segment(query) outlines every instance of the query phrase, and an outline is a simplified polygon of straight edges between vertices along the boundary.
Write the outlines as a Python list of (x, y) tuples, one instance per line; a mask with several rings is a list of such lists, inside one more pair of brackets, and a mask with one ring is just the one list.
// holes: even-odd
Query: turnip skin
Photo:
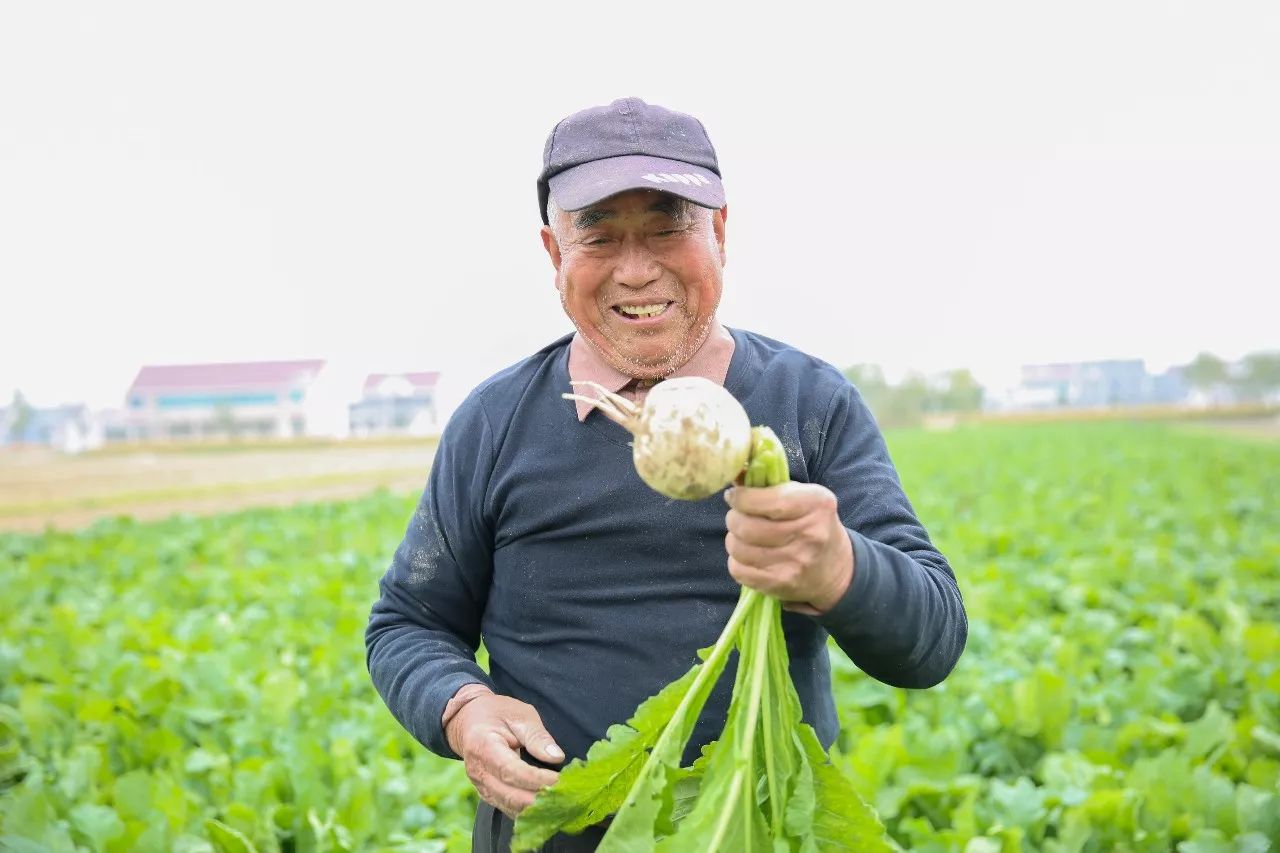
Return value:
[(594, 388), (599, 397), (592, 398), (576, 394), (562, 395), (567, 399), (589, 402), (611, 419), (628, 429), (634, 436), (633, 463), (642, 480), (657, 492), (674, 499), (694, 501), (709, 497), (734, 482), (745, 468), (751, 452), (752, 436), (750, 421), (742, 405), (723, 387), (702, 377), (679, 377), (662, 381), (653, 387), (641, 407), (595, 383), (574, 382)]

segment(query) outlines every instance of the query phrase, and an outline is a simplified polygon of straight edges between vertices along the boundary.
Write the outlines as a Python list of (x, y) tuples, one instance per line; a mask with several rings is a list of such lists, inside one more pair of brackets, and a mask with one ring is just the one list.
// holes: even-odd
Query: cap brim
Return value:
[(622, 192), (639, 189), (651, 189), (670, 193), (704, 207), (717, 209), (725, 205), (724, 189), (719, 176), (705, 168), (674, 160), (643, 155), (627, 155), (589, 162), (561, 172), (548, 180), (550, 194), (560, 209), (568, 211), (580, 210)]

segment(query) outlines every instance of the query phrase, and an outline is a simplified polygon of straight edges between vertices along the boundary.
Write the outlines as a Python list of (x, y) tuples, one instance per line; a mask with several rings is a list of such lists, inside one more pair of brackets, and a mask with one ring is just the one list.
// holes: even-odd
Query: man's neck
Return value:
[[(710, 333), (694, 353), (683, 363), (665, 376), (655, 379), (638, 379), (609, 364), (590, 342), (579, 332), (571, 340), (568, 367), (571, 381), (594, 381), (611, 392), (621, 392), (639, 404), (649, 388), (663, 378), (690, 376), (700, 376), (720, 385), (724, 384), (735, 346), (733, 338), (722, 324), (714, 319)], [(578, 417), (581, 422), (593, 409), (588, 403), (577, 402)]]

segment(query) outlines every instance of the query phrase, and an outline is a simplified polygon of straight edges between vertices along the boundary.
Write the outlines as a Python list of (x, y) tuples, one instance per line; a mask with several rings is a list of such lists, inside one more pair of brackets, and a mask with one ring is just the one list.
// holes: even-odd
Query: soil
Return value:
[(433, 442), (370, 445), (346, 444), (299, 448), (218, 448), (113, 450), (70, 457), (41, 449), (0, 449), (0, 531), (38, 532), (47, 528), (76, 529), (104, 517), (126, 515), (141, 519), (159, 519), (177, 513), (212, 514), (259, 506), (284, 506), (300, 502), (352, 499), (383, 487), (401, 494), (421, 491), (435, 450)]

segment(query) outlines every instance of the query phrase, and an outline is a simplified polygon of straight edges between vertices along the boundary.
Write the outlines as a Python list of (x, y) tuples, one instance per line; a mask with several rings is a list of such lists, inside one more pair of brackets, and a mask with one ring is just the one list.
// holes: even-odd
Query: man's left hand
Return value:
[(821, 485), (789, 482), (767, 488), (733, 487), (724, 494), (730, 509), (726, 515), (728, 564), (729, 572), (738, 582), (781, 600), (785, 609), (813, 615), (824, 613), (836, 604), (850, 586), (855, 568), (851, 541), (837, 513), (837, 499), (833, 493)]

